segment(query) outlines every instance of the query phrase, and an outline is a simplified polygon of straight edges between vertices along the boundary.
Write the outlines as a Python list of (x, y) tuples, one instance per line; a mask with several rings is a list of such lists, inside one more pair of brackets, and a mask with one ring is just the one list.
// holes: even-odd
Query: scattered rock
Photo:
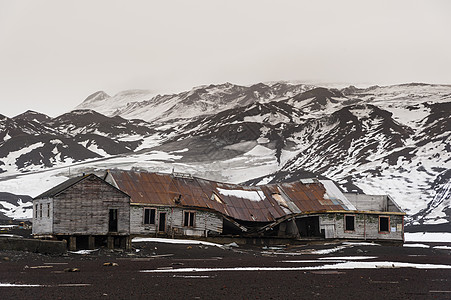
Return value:
[(113, 262), (107, 262), (102, 265), (104, 266), (111, 266), (116, 267), (119, 265), (117, 263)]
[(39, 266), (33, 266), (29, 268), (32, 269), (42, 269), (49, 268), (53, 268), (53, 266), (49, 265), (41, 265)]
[(80, 272), (80, 269), (78, 268), (68, 268), (64, 269), (64, 272)]

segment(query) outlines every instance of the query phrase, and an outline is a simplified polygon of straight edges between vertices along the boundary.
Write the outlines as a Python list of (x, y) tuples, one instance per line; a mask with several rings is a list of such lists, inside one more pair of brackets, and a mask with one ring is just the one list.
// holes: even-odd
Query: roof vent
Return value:
[(193, 178), (192, 174), (186, 173), (182, 173), (174, 172), (172, 173), (173, 177), (188, 179), (193, 179)]
[(300, 179), (300, 182), (303, 184), (312, 184), (316, 182), (316, 180), (312, 178), (309, 178), (305, 179)]

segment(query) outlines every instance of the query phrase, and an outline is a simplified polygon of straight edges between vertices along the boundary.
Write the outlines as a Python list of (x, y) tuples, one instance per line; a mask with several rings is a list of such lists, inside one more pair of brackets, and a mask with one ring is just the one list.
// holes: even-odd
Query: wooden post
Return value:
[(108, 236), (107, 239), (107, 245), (108, 249), (114, 249), (114, 237), (112, 236)]
[(89, 237), (88, 235), (88, 247), (91, 251), (92, 250), (95, 248), (95, 237), (90, 235)]
[(76, 251), (76, 236), (70, 236), (69, 239), (69, 250), (72, 251)]
[(130, 236), (126, 236), (125, 239), (125, 248), (127, 251), (131, 250), (131, 238)]

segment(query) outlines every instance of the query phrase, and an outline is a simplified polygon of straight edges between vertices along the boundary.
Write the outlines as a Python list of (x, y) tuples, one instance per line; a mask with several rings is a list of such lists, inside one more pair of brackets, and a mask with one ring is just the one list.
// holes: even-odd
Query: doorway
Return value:
[(166, 230), (166, 213), (164, 212), (160, 212), (159, 215), (159, 222), (158, 231), (161, 232), (165, 232)]
[(327, 239), (332, 238), (336, 238), (335, 233), (335, 225), (333, 224), (324, 224), (324, 230), (325, 238)]
[(317, 216), (314, 216), (310, 217), (305, 217), (299, 218), (296, 220), (296, 224), (299, 230), (301, 237), (320, 237), (321, 235), (319, 225), (319, 217)]
[(109, 226), (108, 228), (109, 232), (117, 232), (118, 230), (118, 217), (117, 219), (118, 213), (118, 209), (109, 209)]

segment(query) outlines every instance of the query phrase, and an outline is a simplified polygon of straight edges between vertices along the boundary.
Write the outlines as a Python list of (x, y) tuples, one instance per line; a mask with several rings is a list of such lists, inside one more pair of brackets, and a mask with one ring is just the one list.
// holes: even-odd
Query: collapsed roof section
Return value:
[(351, 211), (356, 209), (345, 197), (332, 181), (311, 179), (299, 182), (274, 184), (258, 186), (247, 186), (222, 183), (179, 174), (168, 174), (114, 170), (106, 173), (105, 180), (131, 196), (131, 204), (159, 206), (188, 207), (212, 210), (236, 220), (255, 222), (273, 222), (279, 219), (290, 215), (308, 213), (334, 211)]

